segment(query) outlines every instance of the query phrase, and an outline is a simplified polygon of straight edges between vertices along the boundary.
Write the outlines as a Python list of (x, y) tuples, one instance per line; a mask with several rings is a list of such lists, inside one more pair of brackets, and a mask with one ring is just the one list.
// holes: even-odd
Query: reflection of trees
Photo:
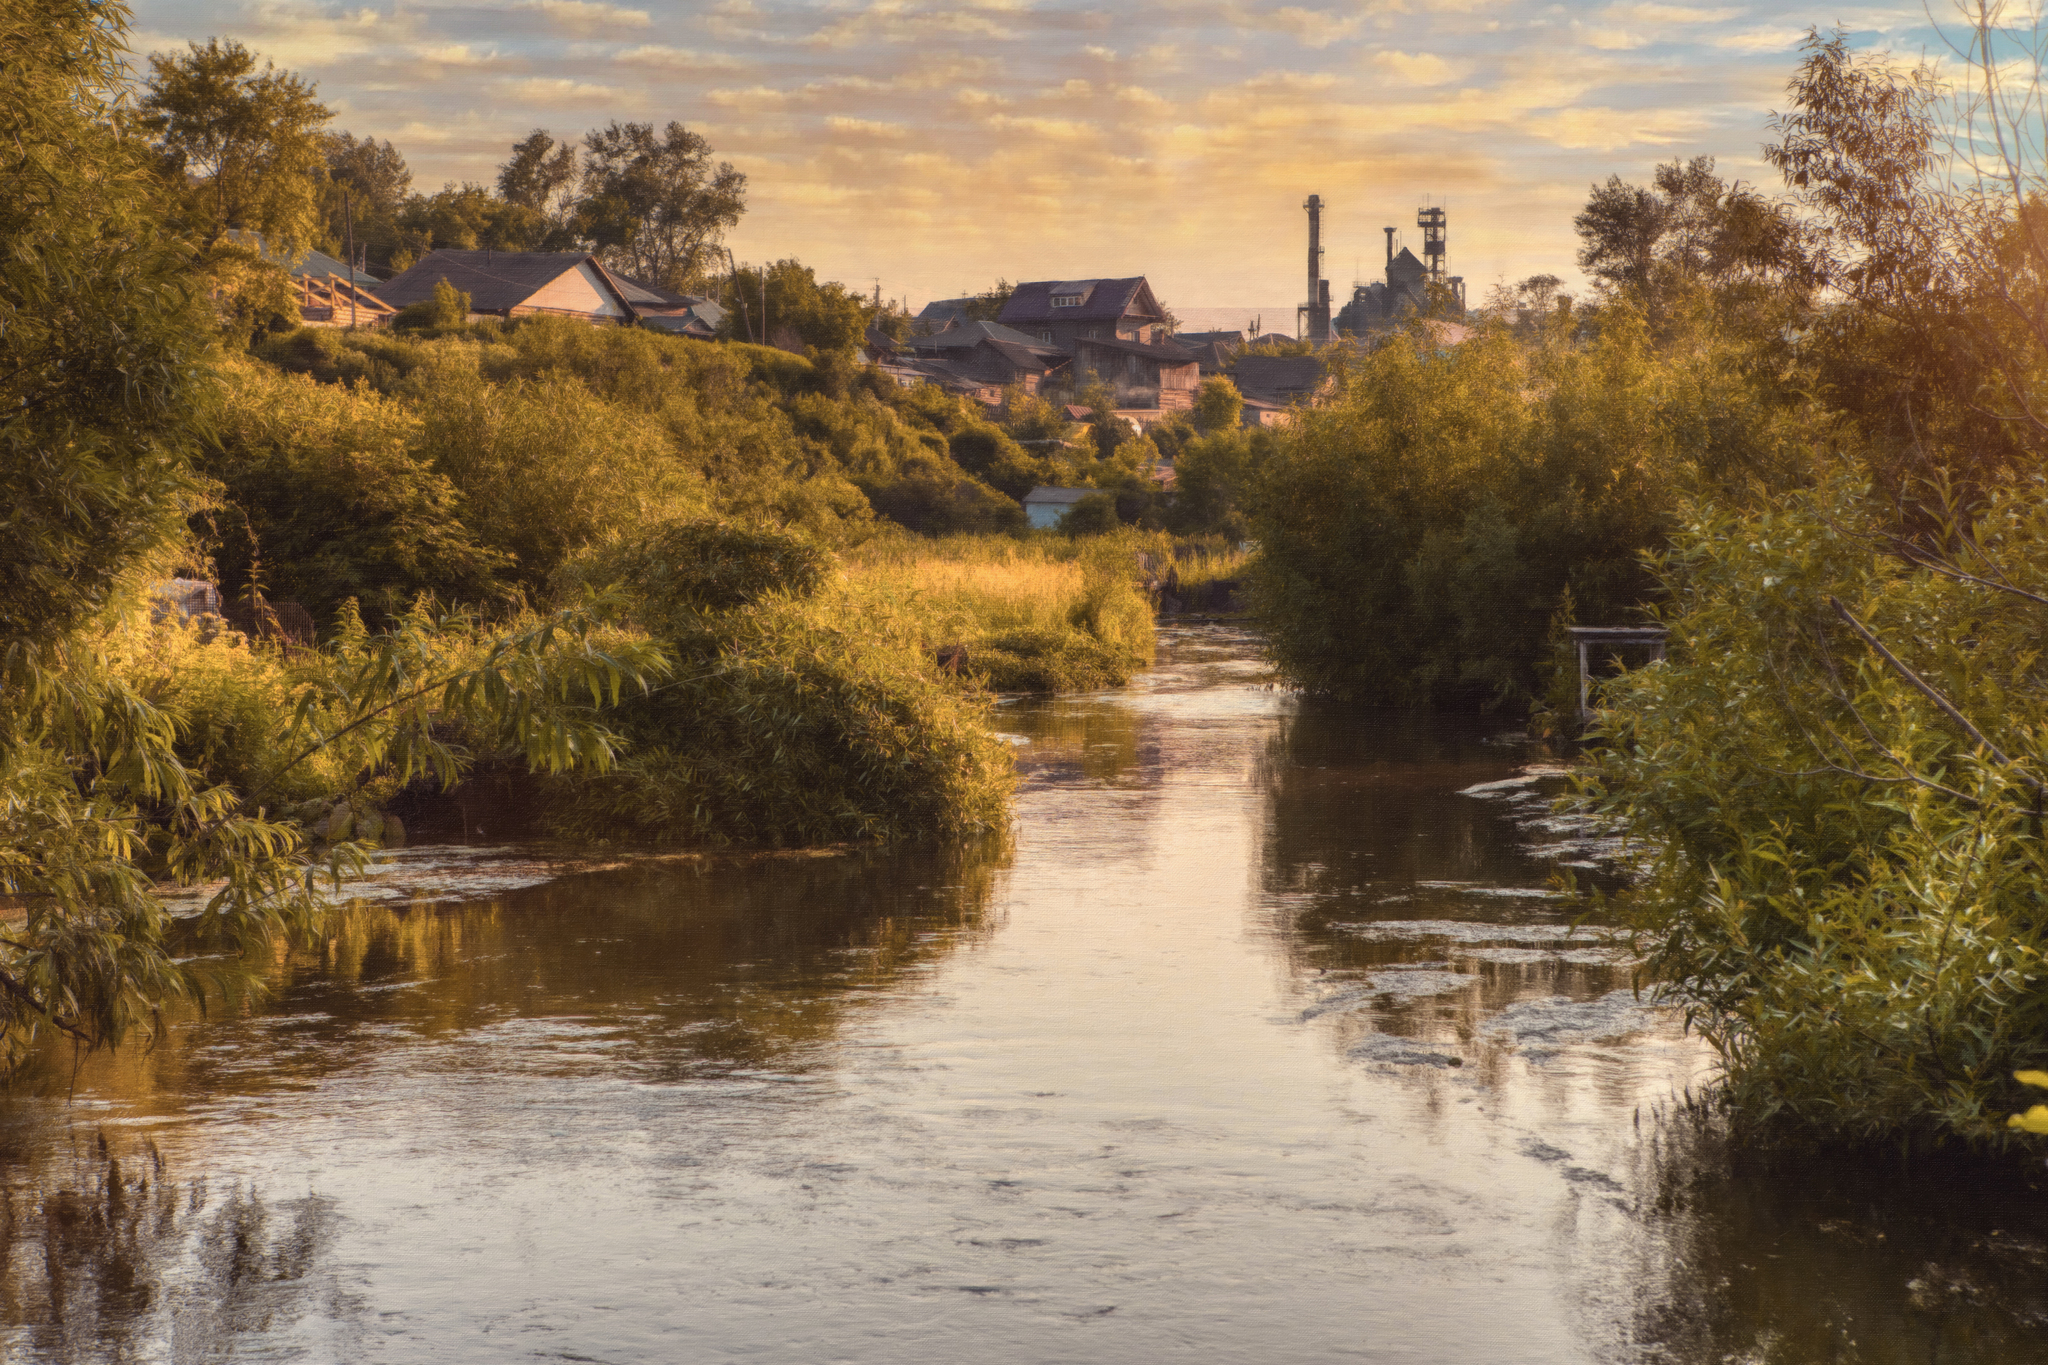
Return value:
[[(728, 855), (647, 863), (576, 875), (466, 906), (355, 905), (337, 912), (322, 943), (279, 962), (272, 1005), (240, 1019), (182, 1021), (168, 1044), (150, 1053), (130, 1051), (85, 1060), (79, 1088), (158, 1110), (176, 1108), (186, 1097), (299, 1086), (371, 1059), (394, 1043), (390, 1030), (451, 1039), (521, 1020), (562, 1020), (564, 1027), (602, 1030), (615, 1063), (673, 1075), (699, 1069), (787, 1065), (832, 1036), (849, 1009), (984, 931), (983, 911), (1011, 852), (1006, 838), (951, 845), (817, 854)], [(44, 1090), (61, 1093), (70, 1081), (71, 1056), (51, 1055), (40, 1077)]]
[(124, 1164), (102, 1148), (95, 1155), (27, 1165), (28, 1181), (12, 1183), (0, 1200), (0, 1348), (17, 1347), (22, 1357), (56, 1362), (153, 1360), (174, 1336), (180, 1359), (226, 1357), (243, 1334), (274, 1333), (307, 1311), (331, 1313), (338, 1307), (327, 1256), (336, 1218), (329, 1202), (313, 1196), (270, 1207), (256, 1194), (236, 1189), (216, 1201), (202, 1183), (172, 1179), (153, 1147)]
[(1711, 1113), (1682, 1109), (1646, 1122), (1628, 1184), (1641, 1229), (1625, 1241), (1626, 1254), (1595, 1259), (1612, 1283), (1588, 1286), (1596, 1297), (1624, 1306), (1627, 1359), (1664, 1365), (1716, 1365), (1733, 1360), (1778, 1365), (1855, 1361), (1862, 1365), (1922, 1365), (1929, 1361), (2000, 1365), (2039, 1361), (2048, 1337), (2048, 1217), (2038, 1186), (2015, 1208), (2013, 1169), (1986, 1169), (1960, 1156), (1873, 1154), (1869, 1160), (1842, 1161), (1839, 1153), (1757, 1152), (1731, 1140)]
[(1091, 784), (1109, 786), (1142, 786), (1155, 779), (1160, 758), (1161, 728), (1140, 708), (1116, 702), (1092, 703), (1086, 700), (1049, 700), (1018, 703), (999, 713), (1003, 726), (1030, 737), (1031, 744), (1019, 753), (1020, 766), (1040, 781), (1070, 776)]
[(1485, 745), (1490, 726), (1469, 717), (1358, 710), (1310, 703), (1281, 724), (1262, 761), (1262, 783), (1268, 795), (1264, 850), (1264, 890), (1304, 927), (1315, 928), (1330, 920), (1401, 919), (1429, 916), (1427, 903), (1378, 904), (1386, 896), (1411, 893), (1417, 881), (1539, 884), (1548, 874), (1517, 847), (1521, 837), (1490, 803), (1458, 795), (1460, 789), (1489, 776), (1510, 777), (1527, 758), (1519, 749)]
[[(1628, 983), (1626, 973), (1609, 964), (1538, 953), (1504, 960), (1479, 942), (1426, 929), (1372, 937), (1343, 927), (1372, 922), (1450, 921), (1499, 923), (1509, 944), (1515, 923), (1554, 924), (1585, 908), (1544, 901), (1477, 897), (1440, 883), (1541, 887), (1550, 879), (1549, 866), (1520, 848), (1531, 837), (1503, 818), (1500, 805), (1458, 794), (1473, 783), (1510, 777), (1532, 758), (1527, 747), (1486, 744), (1500, 726), (1466, 716), (1371, 711), (1309, 703), (1281, 725), (1262, 759), (1262, 784), (1267, 795), (1262, 872), (1274, 939), (1295, 978), (1323, 993), (1358, 991), (1358, 998), (1330, 1011), (1325, 1026), (1347, 1050), (1378, 1034), (1429, 1042), (1472, 1068), (1466, 1075), (1499, 1083), (1512, 1054), (1484, 1040), (1482, 1024), (1515, 1002), (1555, 994), (1588, 1001)], [(1425, 964), (1430, 973), (1459, 970), (1464, 989), (1408, 994), (1362, 986), (1360, 978)]]

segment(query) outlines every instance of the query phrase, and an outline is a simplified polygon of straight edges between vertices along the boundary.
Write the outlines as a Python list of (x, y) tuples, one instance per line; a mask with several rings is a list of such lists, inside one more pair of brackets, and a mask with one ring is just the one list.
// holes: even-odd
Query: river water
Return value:
[(341, 918), (324, 950), (280, 963), (278, 993), (261, 1009), (180, 1021), (157, 1049), (52, 1063), (17, 1083), (0, 1114), (0, 1357), (28, 1360), (1004, 1362), (2011, 1362), (2048, 1360), (2048, 1195), (1903, 1164), (1767, 1164), (1725, 1147), (1686, 1097), (1711, 1071), (1705, 1049), (1629, 993), (1627, 967), (1551, 883), (1560, 865), (1598, 883), (1607, 848), (1547, 809), (1561, 782), (1540, 751), (1486, 723), (1318, 707), (1270, 686), (1247, 634), (1197, 625), (1167, 630), (1160, 665), (1126, 691), (1002, 707), (1025, 777), (1012, 838), (966, 847), (557, 866), (530, 850), (414, 849)]

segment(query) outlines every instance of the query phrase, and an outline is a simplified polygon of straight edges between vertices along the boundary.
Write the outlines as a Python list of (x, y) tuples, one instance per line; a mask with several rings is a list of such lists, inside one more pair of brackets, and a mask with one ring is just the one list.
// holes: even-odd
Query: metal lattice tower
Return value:
[(1423, 262), (1428, 269), (1432, 281), (1440, 283), (1442, 279), (1446, 246), (1446, 210), (1441, 207), (1424, 207), (1418, 210), (1417, 225), (1423, 235)]

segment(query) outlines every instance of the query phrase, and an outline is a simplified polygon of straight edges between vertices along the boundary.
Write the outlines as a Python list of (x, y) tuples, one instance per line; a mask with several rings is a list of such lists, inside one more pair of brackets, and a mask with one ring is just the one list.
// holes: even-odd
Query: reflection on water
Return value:
[(1604, 879), (1613, 848), (1547, 811), (1560, 780), (1544, 754), (1482, 722), (1326, 709), (1273, 689), (1241, 632), (1200, 626), (1170, 631), (1160, 665), (1127, 691), (1004, 707), (1026, 779), (1013, 843), (822, 856), (665, 860), (579, 872), (519, 851), (414, 852), (314, 952), (280, 965), (275, 1000), (232, 1017), (182, 1020), (158, 1050), (52, 1063), (17, 1083), (0, 1125), (0, 1356), (43, 1359), (1002, 1361), (2036, 1361), (2048, 1354), (2046, 1195), (1918, 1165), (1759, 1167), (1684, 1103), (1709, 1073), (1703, 1049), (1630, 992), (1629, 969), (1552, 874)]

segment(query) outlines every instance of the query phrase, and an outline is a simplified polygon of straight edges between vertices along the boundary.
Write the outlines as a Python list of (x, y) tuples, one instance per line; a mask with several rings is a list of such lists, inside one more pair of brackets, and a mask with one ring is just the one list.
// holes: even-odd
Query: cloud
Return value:
[(1608, 28), (1579, 29), (1581, 40), (1588, 46), (1605, 51), (1623, 51), (1646, 46), (1650, 40), (1647, 36), (1623, 30)]
[(1637, 143), (1666, 146), (1677, 142), (1704, 126), (1705, 118), (1686, 110), (1650, 110), (1583, 107), (1568, 109), (1530, 120), (1527, 127), (1537, 136), (1561, 148), (1611, 151)]
[(538, 11), (557, 26), (578, 32), (587, 32), (609, 28), (645, 28), (651, 25), (651, 16), (647, 10), (626, 8), (596, 0), (525, 0), (522, 8)]
[(1325, 48), (1338, 41), (1355, 35), (1366, 22), (1364, 13), (1354, 14), (1347, 18), (1326, 11), (1287, 6), (1271, 11), (1255, 11), (1233, 4), (1228, 11), (1231, 22), (1239, 28), (1282, 33), (1295, 38), (1300, 45), (1313, 49)]
[(1736, 51), (1754, 53), (1771, 53), (1788, 51), (1796, 47), (1806, 36), (1806, 30), (1790, 28), (1760, 29), (1714, 36), (1708, 40), (1714, 47)]
[(744, 89), (714, 89), (703, 96), (707, 102), (723, 108), (747, 111), (775, 110), (787, 107), (792, 97), (788, 92), (760, 85)]
[(1410, 54), (1397, 51), (1388, 50), (1374, 53), (1373, 63), (1411, 84), (1425, 86), (1442, 84), (1454, 78), (1454, 70), (1443, 58), (1431, 53)]
[(617, 64), (659, 71), (684, 73), (743, 70), (747, 64), (726, 53), (710, 53), (657, 44), (645, 44), (618, 52), (611, 58)]
[(1656, 3), (1612, 4), (1605, 12), (1605, 17), (1627, 22), (1655, 25), (1692, 25), (1718, 23), (1743, 16), (1745, 10), (1738, 8), (1705, 9)]
[(901, 125), (835, 115), (825, 119), (827, 128), (836, 133), (886, 139), (902, 139), (908, 135), (908, 130)]
[(568, 107), (617, 102), (623, 93), (614, 87), (558, 78), (531, 78), (507, 83), (502, 88), (518, 103), (551, 107)]
[(1079, 120), (997, 114), (988, 117), (984, 122), (991, 130), (1023, 133), (1053, 141), (1073, 141), (1096, 136), (1100, 130), (1093, 124)]
[(920, 10), (912, 8), (906, 0), (876, 0), (866, 9), (811, 33), (804, 41), (813, 47), (850, 48), (877, 43), (900, 44), (949, 37), (963, 37), (1001, 41), (1016, 36), (1013, 29), (984, 14), (947, 8)]

